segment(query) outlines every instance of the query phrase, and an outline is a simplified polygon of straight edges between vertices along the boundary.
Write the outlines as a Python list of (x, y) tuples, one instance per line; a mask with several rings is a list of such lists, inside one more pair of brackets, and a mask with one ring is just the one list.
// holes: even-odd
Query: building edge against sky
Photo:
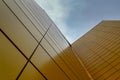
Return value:
[(86, 72), (84, 68), (78, 60), (72, 50), (69, 43), (58, 29), (51, 19), (47, 15), (44, 10), (39, 7), (34, 0), (0, 0), (0, 64), (0, 79), (5, 80), (56, 80), (81, 80), (79, 79), (85, 80), (89, 80), (90, 78)]
[(115, 80), (113, 79), (119, 80), (120, 78), (120, 64), (119, 66), (120, 60), (120, 37), (119, 39), (120, 33), (120, 21), (103, 21), (87, 33), (82, 37), (70, 45), (69, 43), (58, 29), (51, 19), (48, 16), (43, 9), (42, 9), (36, 4), (34, 0), (0, 0), (0, 55), (0, 79), (5, 80), (39, 80), (95, 80), (105, 80), (103, 79), (110, 80)]

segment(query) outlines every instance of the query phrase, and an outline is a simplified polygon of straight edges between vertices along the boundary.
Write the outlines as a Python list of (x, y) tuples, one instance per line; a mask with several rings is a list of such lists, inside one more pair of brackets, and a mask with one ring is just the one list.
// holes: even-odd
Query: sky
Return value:
[(103, 20), (120, 20), (120, 0), (35, 0), (47, 13), (50, 17), (55, 23), (60, 30), (70, 43), (72, 43), (77, 40), (77, 39), (81, 37), (96, 25), (102, 21)]

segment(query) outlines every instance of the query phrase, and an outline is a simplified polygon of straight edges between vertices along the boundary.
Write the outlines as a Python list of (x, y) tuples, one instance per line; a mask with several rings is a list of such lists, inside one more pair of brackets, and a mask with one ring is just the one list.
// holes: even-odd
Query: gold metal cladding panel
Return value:
[[(79, 68), (83, 66), (80, 66), (80, 64), (76, 59), (70, 47), (62, 51), (62, 53), (58, 53), (60, 54), (56, 53), (56, 51), (54, 51), (50, 45), (49, 45), (45, 39), (43, 39), (43, 41), (41, 43), (42, 45), (47, 51), (50, 55), (57, 63), (60, 68), (62, 68), (62, 70), (66, 71), (64, 72), (68, 74), (68, 76), (71, 75), (70, 78), (72, 79), (76, 79), (74, 80), (79, 79), (81, 79), (81, 77), (80, 75), (84, 76), (83, 75), (85, 76), (86, 75), (80, 72), (85, 70), (82, 70)], [(69, 70), (70, 71), (67, 71), (63, 68), (67, 67)], [(62, 59), (63, 62), (61, 62)], [(63, 54), (62, 56), (60, 55)], [(71, 73), (72, 71), (72, 75)], [(87, 78), (86, 76), (85, 78)]]
[[(38, 17), (43, 15), (44, 14), (40, 14), (44, 12), (43, 11), (41, 8), (35, 8), (38, 6), (39, 7), (33, 0), (29, 1), (31, 0), (24, 0), (26, 1), (22, 0), (15, 0), (20, 6), (21, 8), (23, 6), (24, 9), (25, 7), (24, 11), (28, 14), (26, 15), (30, 14), (31, 21), (32, 20), (35, 24), (36, 26), (43, 35), (47, 30), (45, 25), (47, 25), (45, 22), (43, 25), (43, 21), (45, 20), (42, 20), (46, 17)], [(35, 14), (39, 12), (40, 10), (41, 13), (37, 14)], [(48, 25), (47, 27), (49, 27)], [(22, 5), (20, 5), (20, 4), (21, 4)], [(27, 12), (28, 12), (29, 13), (27, 13)]]
[[(88, 80), (90, 79), (87, 74), (83, 67), (76, 58), (76, 57), (69, 46), (68, 42), (65, 39), (54, 23), (50, 23), (52, 22), (51, 19), (47, 18), (47, 16), (45, 12), (40, 8), (39, 8), (33, 0), (9, 0), (1, 0), (0, 3), (0, 13), (1, 11), (0, 18), (0, 29), (2, 29), (15, 44), (17, 48), (21, 50), (22, 54), (18, 52), (19, 53), (18, 58), (16, 57), (18, 56), (14, 54), (10, 55), (10, 58), (8, 58), (12, 60), (14, 59), (13, 55), (15, 55), (15, 59), (17, 58), (18, 60), (12, 61), (15, 63), (14, 64), (9, 60), (11, 62), (8, 66), (4, 65), (8, 68), (9, 67), (18, 65), (18, 69), (16, 68), (15, 67), (14, 76), (12, 77), (19, 78), (19, 80), (28, 79), (35, 79), (44, 80), (44, 78), (43, 78), (45, 75), (45, 77), (49, 80), (70, 80), (68, 79), (75, 80), (80, 80), (80, 79), (84, 80)], [(41, 40), (43, 34), (46, 32), (49, 26), (51, 26), (40, 44), (37, 43)], [(32, 53), (34, 53), (33, 54), (30, 59), (30, 61), (27, 59), (28, 60), (28, 64), (25, 65), (26, 60), (24, 60), (27, 55), (28, 59)], [(20, 60), (19, 60), (19, 55), (21, 55)], [(8, 48), (10, 46), (6, 44)], [(22, 56), (24, 52), (24, 54), (26, 55)], [(5, 56), (9, 57), (8, 56), (4, 54)], [(3, 54), (0, 54), (0, 55), (4, 55)], [(0, 59), (4, 60), (3, 58)], [(6, 70), (2, 69), (7, 72)], [(32, 52), (35, 51), (35, 53)], [(9, 73), (8, 77), (10, 75)], [(38, 47), (36, 46), (39, 45)], [(0, 61), (3, 62), (5, 61)], [(41, 71), (41, 73), (43, 74), (40, 74)], [(23, 73), (22, 71), (23, 69)]]
[(53, 23), (52, 25), (55, 30), (55, 31), (61, 39), (62, 42), (64, 42), (64, 44), (62, 44), (62, 48), (64, 49), (68, 47), (69, 45), (69, 44), (65, 38), (61, 33), (61, 32), (57, 26)]
[(34, 49), (37, 45), (37, 43), (33, 37), (27, 30), (24, 25), (20, 22), (10, 10), (1, 0), (0, 3), (0, 27), (10, 38), (11, 39), (12, 39), (17, 46), (24, 52), (27, 57), (29, 57), (32, 53)]
[(49, 51), (50, 56), (53, 58), (54, 58), (58, 56), (55, 50), (54, 51), (54, 47), (53, 49), (51, 44), (50, 46), (50, 42), (49, 44), (44, 38), (41, 43), (41, 45), (45, 48), (48, 53)]
[(26, 61), (26, 59), (22, 55), (17, 49), (17, 47), (16, 49), (14, 45), (12, 45), (12, 44), (0, 31), (0, 79), (3, 80), (15, 80), (23, 67), (25, 65)]
[[(96, 75), (96, 72), (94, 75), (93, 73), (93, 78), (95, 78), (95, 79), (101, 76), (105, 73), (111, 69), (112, 69), (112, 66), (110, 65), (105, 65), (105, 67), (101, 68), (103, 70), (98, 71)], [(100, 66), (99, 65), (99, 67), (100, 67)]]
[[(56, 40), (56, 42), (61, 48), (63, 50), (69, 46), (69, 45), (65, 39), (60, 32), (53, 23), (49, 31), (49, 33), (53, 35), (53, 36)], [(64, 43), (64, 44), (63, 45), (63, 43)]]
[(120, 36), (119, 38), (120, 32), (120, 21), (101, 21), (103, 22), (99, 24), (91, 30), (81, 38), (74, 43), (73, 44), (73, 50), (77, 52), (75, 53), (78, 54), (80, 59), (82, 60), (86, 68), (95, 80), (118, 80), (120, 79), (119, 75), (120, 77), (119, 71), (120, 67), (119, 63), (120, 65)]
[(67, 59), (65, 61), (68, 63), (69, 67), (69, 68), (74, 74), (77, 78), (78, 80), (82, 79), (83, 80), (89, 80), (90, 79), (84, 69), (80, 62), (76, 59), (76, 57), (73, 52), (71, 48), (72, 47), (69, 47), (65, 49), (63, 55), (64, 53), (64, 59)]
[[(99, 80), (106, 80), (104, 79), (109, 80), (107, 79), (117, 71), (113, 68), (107, 71), (102, 75), (101, 75), (96, 79)], [(116, 78), (114, 79), (116, 80)]]
[[(31, 11), (28, 7), (27, 9), (27, 6), (20, 0), (14, 0), (15, 3), (19, 5), (19, 7), (23, 10), (27, 17), (28, 15), (29, 18), (32, 22), (37, 29), (38, 27), (38, 29), (42, 34), (46, 34), (45, 33), (44, 27), (35, 16)], [(41, 11), (41, 10), (40, 9), (40, 11)]]
[(18, 80), (45, 80), (41, 74), (31, 65), (33, 64), (28, 63), (25, 69)]
[(37, 67), (48, 79), (49, 80), (59, 80), (57, 79), (62, 80), (68, 80), (68, 79), (65, 75), (54, 62), (44, 49), (40, 46), (39, 46), (36, 51), (31, 60), (35, 65), (36, 67), (37, 65)]
[(58, 54), (62, 52), (61, 51), (59, 45), (57, 45), (53, 37), (52, 38), (52, 34), (48, 33), (45, 35), (45, 39), (47, 39), (47, 40), (52, 46)]
[[(56, 52), (52, 46), (54, 45), (50, 46), (50, 45), (44, 38), (41, 43), (41, 44), (49, 54), (53, 59), (55, 61), (58, 67), (59, 66), (60, 67), (62, 71), (64, 71), (67, 76), (71, 78), (70, 79), (74, 80), (78, 80), (77, 79), (70, 69), (68, 67), (71, 65), (67, 65), (63, 58), (58, 54), (60, 54), (62, 53), (57, 54), (59, 53), (56, 53)], [(65, 54), (67, 54), (66, 52)], [(66, 58), (65, 57), (65, 59), (66, 59)]]
[(5, 1), (10, 8), (20, 20), (25, 26), (32, 34), (36, 39), (38, 41), (40, 41), (42, 37), (41, 33), (35, 28), (36, 26), (35, 25), (29, 18), (26, 14), (17, 3), (13, 0), (5, 0)]
[(45, 10), (40, 7), (39, 4), (36, 3), (35, 0), (31, 0), (31, 3), (35, 4), (32, 6), (35, 7), (37, 12), (40, 12), (38, 13), (40, 16), (40, 13), (43, 18), (45, 23), (47, 24), (46, 28), (47, 30), (49, 26), (55, 22), (51, 21), (53, 20), (51, 19), (50, 18), (45, 11)]
[(117, 79), (116, 80), (119, 80), (120, 78), (120, 70), (118, 71), (117, 71), (108, 78), (108, 80), (114, 80), (116, 77)]
[[(36, 4), (32, 2), (34, 0), (21, 0), (29, 9), (35, 16), (38, 20), (44, 27), (45, 32), (49, 27), (50, 25), (47, 24), (47, 21), (45, 21), (45, 16), (44, 18), (43, 14), (47, 14), (42, 12), (45, 12), (43, 11), (38, 11), (40, 10), (37, 6), (36, 8), (37, 2)], [(44, 13), (42, 14), (40, 13)]]

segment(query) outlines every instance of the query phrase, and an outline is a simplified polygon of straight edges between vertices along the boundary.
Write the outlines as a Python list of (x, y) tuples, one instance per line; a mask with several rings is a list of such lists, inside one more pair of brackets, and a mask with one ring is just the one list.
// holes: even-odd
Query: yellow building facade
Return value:
[(89, 80), (89, 79), (88, 75), (84, 69), (81, 64), (73, 53), (69, 43), (61, 33), (59, 30), (53, 22), (48, 16), (43, 9), (42, 9), (38, 6), (34, 0), (0, 0), (0, 79), (3, 80), (82, 80)]
[(0, 79), (3, 80), (120, 80), (120, 56), (119, 58), (120, 52), (120, 21), (103, 21), (87, 33), (81, 38), (76, 41), (72, 44), (69, 43), (46, 13), (42, 8), (38, 6), (36, 2), (33, 0), (0, 0)]
[(75, 42), (73, 43), (72, 47), (74, 51), (78, 58), (78, 59), (82, 60), (83, 63), (85, 67), (94, 80), (120, 80), (120, 21), (102, 21), (101, 23), (97, 25), (91, 30), (82, 37)]

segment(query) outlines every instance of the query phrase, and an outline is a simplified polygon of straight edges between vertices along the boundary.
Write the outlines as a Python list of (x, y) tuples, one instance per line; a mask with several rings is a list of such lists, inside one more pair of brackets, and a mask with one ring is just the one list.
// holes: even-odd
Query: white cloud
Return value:
[[(68, 40), (70, 43), (74, 42), (76, 38), (76, 37), (79, 35), (75, 33), (79, 33), (75, 31), (77, 30), (78, 24), (81, 24), (78, 22), (79, 20), (78, 18), (80, 17), (75, 17), (80, 15), (78, 15), (81, 11), (81, 10), (85, 8), (86, 4), (84, 0), (79, 0), (81, 1), (77, 0), (73, 1), (75, 0), (35, 0), (48, 14), (55, 23), (57, 26)], [(75, 27), (72, 25), (71, 24), (75, 24)], [(70, 22), (70, 25), (69, 23), (67, 22)], [(77, 19), (78, 21), (75, 20)], [(72, 14), (72, 18), (71, 16)]]
[(61, 5), (63, 4), (60, 2), (62, 0), (51, 0), (53, 1), (49, 0), (35, 0), (48, 14), (52, 19), (61, 31), (63, 34), (67, 34), (67, 24), (66, 26), (65, 21), (68, 15), (69, 15), (69, 12), (70, 10), (68, 6)]

